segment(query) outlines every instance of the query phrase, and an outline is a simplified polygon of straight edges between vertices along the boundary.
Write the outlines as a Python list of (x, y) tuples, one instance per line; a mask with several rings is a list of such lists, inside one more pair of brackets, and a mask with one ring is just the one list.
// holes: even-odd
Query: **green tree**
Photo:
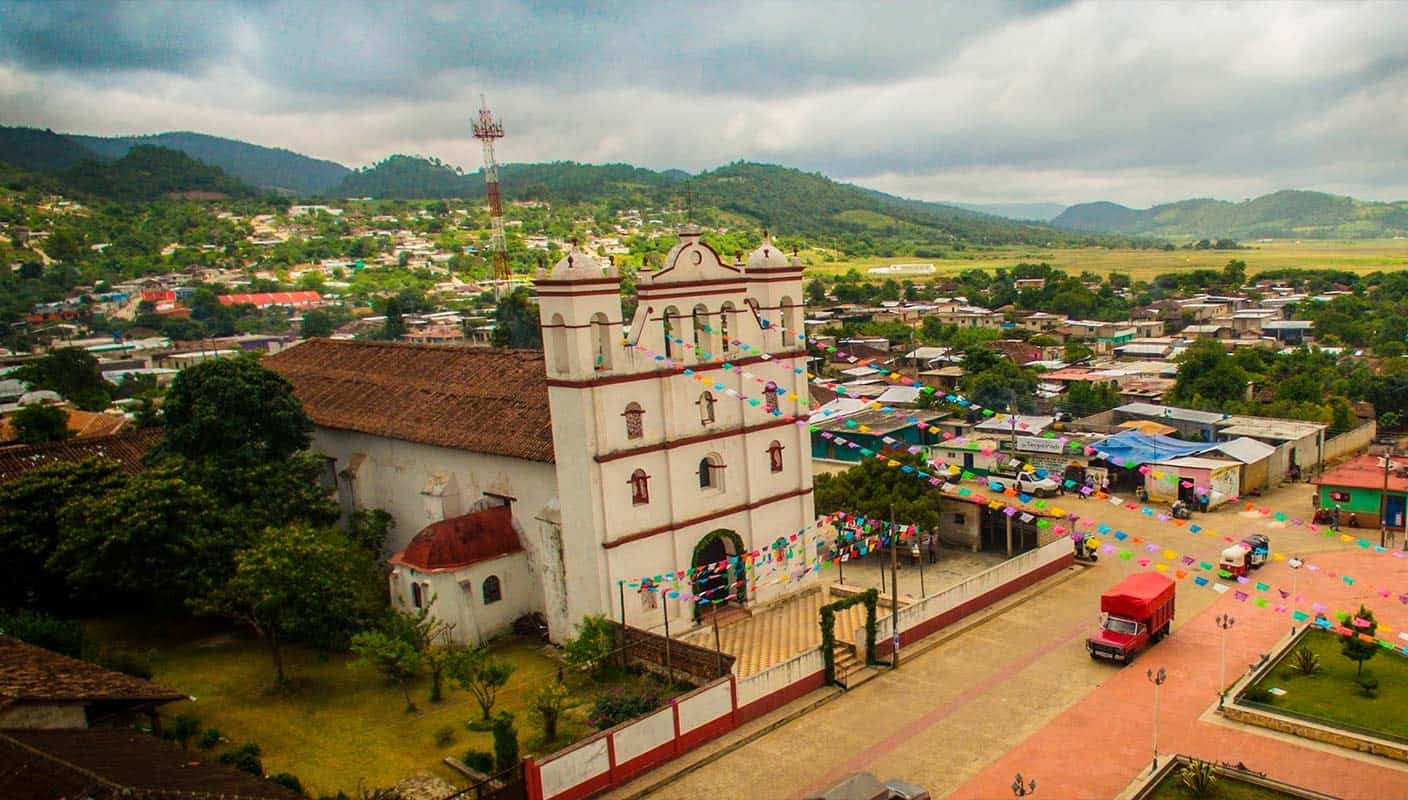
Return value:
[(493, 720), (492, 734), (494, 746), (495, 764), (498, 771), (503, 772), (518, 765), (519, 756), (518, 732), (514, 724), (514, 716), (508, 712), (500, 712)]
[(826, 288), (823, 282), (819, 279), (813, 279), (806, 284), (805, 291), (805, 301), (807, 305), (817, 307), (825, 305), (826, 301)]
[(1222, 343), (1213, 339), (1201, 339), (1194, 342), (1179, 358), (1179, 371), (1169, 398), (1175, 401), (1216, 405), (1243, 400), (1248, 378), (1246, 372), (1235, 363)]
[(459, 650), (448, 659), (445, 669), (450, 678), (462, 689), (471, 693), (479, 706), (484, 720), (488, 721), (500, 690), (504, 687), (515, 670), (514, 665), (496, 658), (483, 647)]
[[(930, 531), (937, 531), (941, 519), (938, 492), (931, 491), (926, 481), (896, 479), (895, 470), (879, 459), (869, 458), (840, 473), (818, 474), (815, 479), (815, 504), (819, 514), (827, 514), (842, 511), (875, 519), (892, 519), (905, 524), (914, 524)], [(920, 470), (931, 471), (920, 456), (898, 450), (888, 454), (892, 459)]]
[(564, 658), (570, 664), (599, 673), (608, 665), (611, 655), (617, 650), (617, 639), (616, 630), (612, 623), (602, 615), (587, 615), (576, 625), (577, 636), (567, 641), (564, 646)]
[(102, 376), (97, 359), (90, 352), (77, 348), (64, 348), (51, 352), (39, 361), (21, 367), (14, 376), (36, 388), (52, 390), (68, 399), (81, 409), (91, 411), (101, 411), (111, 403), (108, 387)]
[(434, 597), (416, 613), (408, 614), (390, 610), (378, 630), (384, 634), (404, 641), (410, 645), (416, 653), (420, 663), (430, 680), (429, 702), (438, 703), (442, 701), (443, 681), (446, 667), (461, 649), (450, 638), (455, 625), (442, 621), (431, 614), (435, 599)]
[(163, 404), (166, 431), (163, 449), (197, 463), (209, 463), (224, 469), (249, 467), (282, 461), (308, 446), (313, 426), (288, 381), (249, 356), (207, 361), (183, 370), (169, 388)]
[(78, 462), (60, 462), (41, 466), (12, 481), (0, 485), (0, 607), (30, 606), (51, 609), (62, 607), (71, 600), (63, 570), (51, 571), (48, 565), (60, 541), (60, 513), (71, 501), (102, 496), (125, 481), (115, 461), (94, 458)]
[(329, 313), (320, 309), (312, 309), (305, 312), (301, 323), (301, 335), (305, 338), (323, 338), (331, 336), (335, 329), (332, 317)]
[(396, 295), (385, 300), (382, 307), (382, 313), (385, 318), (380, 338), (392, 341), (398, 340), (407, 332), (403, 317), (404, 311), (401, 298)]
[(62, 407), (46, 405), (30, 405), (24, 407), (10, 418), (11, 424), (19, 441), (26, 444), (38, 444), (66, 439), (71, 435), (68, 425), (69, 414)]
[(251, 547), (236, 554), (234, 577), (223, 587), (194, 603), (197, 612), (223, 616), (250, 627), (269, 647), (277, 686), (286, 683), (281, 647), (288, 641), (303, 641), (328, 650), (345, 645), (354, 632), (363, 628), (379, 598), (381, 581), (369, 556), (335, 529), (297, 524), (263, 530)]
[(1063, 354), (1065, 361), (1069, 363), (1077, 363), (1091, 358), (1094, 354), (1093, 350), (1083, 342), (1073, 340), (1065, 343)]
[(1087, 416), (1117, 407), (1121, 403), (1117, 384), (1113, 382), (1098, 382), (1079, 381), (1071, 383), (1060, 402), (1060, 406), (1075, 417)]
[(421, 655), (412, 644), (400, 637), (375, 630), (360, 632), (352, 637), (351, 650), (359, 656), (361, 662), (370, 664), (388, 680), (401, 688), (405, 697), (407, 714), (417, 710), (409, 691), (410, 684), (420, 673), (422, 665)]
[(202, 488), (187, 481), (176, 467), (168, 465), (140, 472), (102, 494), (92, 494), (72, 500), (60, 512), (60, 539), (48, 562), (48, 572), (65, 574), (69, 586), (100, 596), (110, 593), (147, 600), (155, 604), (179, 603), (186, 597), (200, 596), (227, 580), (232, 570), (233, 538), (224, 528), (221, 515)]
[(530, 698), (529, 703), (531, 716), (542, 726), (544, 743), (549, 743), (556, 740), (558, 733), (558, 723), (567, 707), (570, 693), (565, 685), (554, 680), (543, 684)]
[(499, 301), (494, 310), (494, 328), (491, 339), (494, 346), (530, 349), (542, 349), (542, 339), (538, 311), (530, 300), (526, 289), (519, 288)]
[[(1363, 663), (1377, 655), (1380, 648), (1376, 641), (1372, 641), (1377, 629), (1377, 623), (1372, 612), (1362, 605), (1354, 616), (1367, 622), (1367, 626), (1360, 626), (1352, 619), (1345, 620), (1344, 624), (1352, 630), (1353, 634), (1343, 637), (1341, 643), (1341, 652), (1343, 656), (1357, 663), (1356, 675), (1361, 675)], [(1367, 641), (1359, 638), (1360, 633), (1369, 636), (1371, 640)]]

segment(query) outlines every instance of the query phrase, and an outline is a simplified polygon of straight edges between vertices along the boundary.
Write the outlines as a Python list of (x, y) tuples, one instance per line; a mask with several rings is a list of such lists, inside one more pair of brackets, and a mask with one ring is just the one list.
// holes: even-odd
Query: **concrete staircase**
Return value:
[[(722, 616), (719, 634), (720, 649), (736, 657), (735, 672), (740, 678), (750, 676), (820, 645), (819, 608), (830, 601), (825, 592), (818, 588), (785, 598), (767, 606), (750, 608), (751, 616), (729, 622)], [(835, 636), (838, 647), (846, 647), (849, 663), (859, 664), (852, 639), (855, 630), (864, 626), (864, 605), (858, 605), (837, 614)], [(682, 640), (707, 648), (714, 648), (714, 632), (710, 624), (679, 636)], [(838, 651), (838, 666), (842, 656)]]

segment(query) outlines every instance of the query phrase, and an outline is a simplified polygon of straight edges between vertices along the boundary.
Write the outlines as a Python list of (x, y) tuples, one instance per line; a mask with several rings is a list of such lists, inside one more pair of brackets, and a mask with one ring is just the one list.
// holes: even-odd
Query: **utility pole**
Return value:
[(1146, 677), (1154, 686), (1153, 746), (1153, 764), (1151, 768), (1151, 776), (1158, 768), (1158, 729), (1159, 689), (1166, 680), (1167, 676), (1165, 669), (1161, 666), (1156, 672), (1152, 669), (1147, 670)]
[(664, 648), (666, 667), (670, 682), (673, 683), (673, 673), (671, 659), (668, 605), (668, 600), (665, 593), (662, 588), (660, 592), (660, 603), (664, 621), (665, 639)]
[(897, 669), (900, 662), (900, 637), (898, 613), (897, 566), (897, 543), (899, 535), (899, 531), (894, 519), (895, 513), (893, 503), (890, 508), (891, 519), (890, 524), (891, 529), (890, 533), (891, 577), (893, 648), (892, 669)]
[(1388, 445), (1385, 449), (1383, 456), (1384, 463), (1383, 480), (1383, 486), (1381, 494), (1380, 510), (1381, 536), (1380, 547), (1386, 546), (1387, 534), (1387, 510), (1389, 479), (1391, 466), (1392, 446)]

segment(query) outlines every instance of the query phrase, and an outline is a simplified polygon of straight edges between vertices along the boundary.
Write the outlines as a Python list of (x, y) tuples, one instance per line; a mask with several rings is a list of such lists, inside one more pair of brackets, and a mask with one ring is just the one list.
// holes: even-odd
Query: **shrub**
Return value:
[(1252, 702), (1264, 703), (1268, 703), (1272, 701), (1273, 695), (1264, 687), (1256, 685), (1248, 688), (1242, 693), (1242, 699)]
[(202, 733), (197, 741), (199, 748), (207, 750), (212, 749), (219, 745), (223, 737), (222, 733), (217, 728), (208, 728)]
[(665, 696), (661, 687), (648, 677), (644, 677), (635, 687), (614, 687), (598, 694), (595, 698), (589, 717), (590, 723), (601, 731), (659, 708)]
[(85, 658), (88, 644), (85, 634), (80, 624), (76, 621), (59, 619), (46, 613), (24, 610), (17, 610), (12, 612), (0, 612), (0, 633), (7, 636), (75, 658)]
[(201, 731), (200, 721), (195, 715), (187, 712), (175, 715), (162, 732), (165, 738), (178, 742), (184, 750), (187, 746), (189, 741)]
[(501, 712), (495, 717), (492, 731), (495, 763), (499, 771), (507, 770), (517, 765), (519, 761), (518, 731), (513, 723), (514, 717), (510, 712)]
[(1314, 675), (1322, 669), (1319, 657), (1307, 647), (1302, 646), (1293, 653), (1290, 663), (1291, 669), (1296, 673), (1307, 676)]
[(564, 645), (564, 656), (569, 664), (585, 667), (594, 672), (598, 672), (607, 666), (610, 656), (616, 649), (616, 634), (611, 622), (603, 616), (586, 616), (577, 626), (578, 635)]
[(303, 794), (304, 790), (299, 779), (291, 773), (284, 772), (270, 776), (270, 780), (298, 793)]
[(439, 728), (434, 732), (433, 739), (436, 746), (441, 748), (449, 746), (454, 743), (456, 738), (454, 728), (448, 724)]
[(494, 771), (494, 756), (486, 752), (474, 749), (469, 749), (462, 758), (463, 763), (470, 768), (486, 775), (491, 775)]
[(1213, 795), (1218, 779), (1212, 763), (1195, 759), (1193, 759), (1179, 770), (1180, 783), (1195, 797), (1208, 797)]
[(1363, 696), (1371, 699), (1379, 697), (1379, 683), (1376, 677), (1363, 676), (1356, 679), (1356, 683), (1359, 688), (1359, 693)]
[(242, 745), (236, 749), (225, 752), (219, 758), (220, 763), (226, 764), (255, 775), (263, 777), (264, 771), (260, 758), (261, 750), (257, 744), (250, 742)]

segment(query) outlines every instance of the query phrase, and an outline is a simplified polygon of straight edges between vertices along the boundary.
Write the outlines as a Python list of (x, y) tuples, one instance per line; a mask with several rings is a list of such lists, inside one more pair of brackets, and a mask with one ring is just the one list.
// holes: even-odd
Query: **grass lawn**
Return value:
[[(303, 647), (287, 647), (284, 656), (289, 687), (272, 693), (272, 662), (262, 642), (238, 630), (177, 624), (156, 631), (135, 621), (104, 620), (90, 624), (89, 632), (99, 644), (150, 653), (155, 683), (195, 696), (195, 701), (172, 704), (162, 711), (166, 718), (185, 711), (198, 715), (204, 727), (217, 727), (234, 745), (253, 740), (263, 749), (263, 764), (268, 773), (292, 772), (312, 796), (356, 791), (359, 781), (370, 787), (387, 786), (414, 772), (429, 772), (461, 785), (458, 775), (440, 762), (446, 756), (460, 757), (470, 747), (492, 753), (492, 734), (468, 731), (464, 723), (481, 715), (471, 695), (446, 683), (443, 703), (427, 703), (428, 681), (418, 681), (410, 693), (419, 711), (407, 714), (401, 689), (386, 684), (375, 671), (349, 655), (324, 656)], [(540, 731), (530, 719), (525, 705), (533, 690), (556, 674), (558, 664), (538, 644), (508, 639), (495, 645), (498, 655), (517, 667), (494, 709), (514, 712), (522, 753), (536, 752)], [(559, 741), (543, 750), (551, 751), (592, 731), (585, 719), (588, 708), (584, 705), (570, 710), (560, 723)], [(590, 698), (593, 686), (584, 676), (567, 675), (575, 697)], [(454, 742), (442, 748), (434, 742), (436, 731), (446, 726), (454, 730)]]
[[(1128, 274), (1135, 280), (1151, 280), (1156, 274), (1201, 269), (1220, 269), (1233, 258), (1247, 262), (1249, 276), (1264, 270), (1284, 268), (1324, 269), (1331, 268), (1361, 273), (1408, 267), (1408, 240), (1385, 240), (1276, 240), (1244, 243), (1249, 249), (1235, 250), (1143, 250), (1129, 249), (1010, 247), (949, 252), (945, 259), (906, 257), (825, 262), (822, 254), (815, 251), (804, 252), (807, 275), (840, 275), (855, 267), (864, 276), (870, 267), (899, 263), (933, 263), (937, 269), (934, 275), (911, 277), (917, 282), (954, 275), (965, 270), (1007, 268), (1021, 262), (1044, 262), (1077, 274), (1086, 270), (1102, 275), (1117, 271)], [(879, 281), (890, 276), (873, 276)]]
[(1267, 689), (1277, 687), (1286, 690), (1286, 695), (1271, 698), (1270, 705), (1333, 722), (1340, 722), (1402, 738), (1408, 737), (1408, 657), (1382, 651), (1364, 663), (1363, 675), (1378, 678), (1380, 692), (1378, 698), (1362, 697), (1355, 682), (1356, 664), (1340, 654), (1340, 636), (1332, 633), (1312, 630), (1301, 642), (1319, 656), (1322, 670), (1314, 676), (1304, 676), (1288, 672), (1289, 654), (1278, 668), (1267, 675), (1257, 685)]
[[(1297, 800), (1294, 796), (1276, 790), (1220, 776), (1213, 792), (1201, 800)], [(1154, 792), (1148, 796), (1148, 800), (1197, 800), (1194, 795), (1183, 786), (1177, 768), (1159, 783)]]

